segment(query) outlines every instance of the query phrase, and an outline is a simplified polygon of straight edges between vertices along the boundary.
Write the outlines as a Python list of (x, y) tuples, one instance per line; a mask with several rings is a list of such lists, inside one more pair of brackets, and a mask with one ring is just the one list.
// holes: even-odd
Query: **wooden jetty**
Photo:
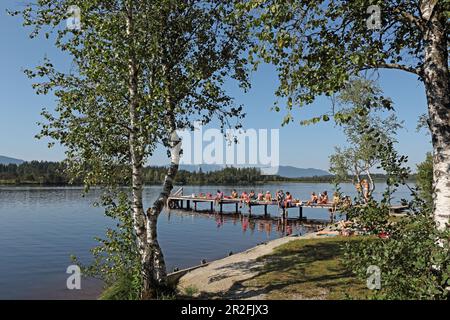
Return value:
[[(224, 205), (234, 205), (234, 209), (235, 213), (238, 213), (242, 203), (241, 199), (224, 199), (216, 200), (213, 198), (203, 198), (188, 196), (170, 196), (168, 200), (168, 206), (172, 209), (182, 209), (198, 211), (197, 206), (198, 203), (209, 203), (211, 212), (215, 212), (215, 205), (218, 205), (219, 209), (218, 212), (223, 213)], [(293, 203), (290, 207), (282, 208), (284, 215), (287, 210), (294, 208), (299, 208), (299, 219), (304, 219), (303, 212), (303, 208), (312, 208), (333, 209), (333, 204), (318, 204), (306, 205), (306, 203)], [(252, 213), (252, 207), (264, 206), (264, 215), (268, 215), (268, 206), (274, 206), (278, 207), (278, 203), (275, 201), (251, 201), (245, 204), (248, 208), (250, 216)]]
[[(219, 208), (218, 212), (223, 213), (224, 205), (233, 205), (235, 213), (239, 213), (239, 209), (243, 204), (240, 198), (235, 199), (229, 198), (225, 198), (217, 200), (213, 197), (203, 197), (183, 195), (183, 188), (180, 188), (179, 190), (169, 196), (168, 199), (167, 204), (170, 209), (181, 209), (198, 211), (197, 207), (198, 203), (209, 203), (211, 212), (215, 212), (216, 204)], [(275, 206), (282, 210), (282, 216), (286, 217), (289, 209), (298, 208), (298, 219), (307, 219), (303, 214), (303, 208), (324, 209), (328, 209), (335, 213), (337, 208), (332, 203), (324, 204), (310, 204), (306, 201), (302, 201), (298, 203), (291, 203), (290, 207), (283, 208), (279, 208), (277, 201), (262, 201), (252, 200), (245, 204), (248, 208), (249, 215), (252, 215), (252, 207), (264, 206), (264, 215), (268, 216), (268, 206)], [(409, 207), (401, 205), (397, 205), (390, 208), (391, 213), (398, 215), (405, 211)]]

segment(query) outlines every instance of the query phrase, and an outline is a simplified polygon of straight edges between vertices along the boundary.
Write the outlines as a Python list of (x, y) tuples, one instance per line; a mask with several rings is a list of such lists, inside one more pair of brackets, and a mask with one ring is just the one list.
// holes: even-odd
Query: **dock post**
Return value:
[(252, 213), (252, 208), (250, 202), (249, 205), (249, 217)]
[(190, 200), (187, 200), (186, 207), (187, 210), (191, 209), (190, 208)]
[(299, 219), (302, 220), (303, 218), (303, 207), (301, 206), (299, 206)]
[(198, 202), (194, 201), (194, 211), (197, 211), (197, 203)]
[(238, 213), (238, 204), (236, 201), (235, 208), (235, 212)]
[(220, 202), (220, 213), (224, 212), (223, 211), (223, 204), (224, 203)]
[(264, 207), (264, 214), (266, 217), (268, 213), (267, 212), (267, 204), (265, 204)]
[(213, 204), (215, 203), (211, 202), (210, 203), (211, 212), (214, 212)]
[(184, 207), (184, 200), (180, 200), (181, 205), (181, 209), (185, 208)]

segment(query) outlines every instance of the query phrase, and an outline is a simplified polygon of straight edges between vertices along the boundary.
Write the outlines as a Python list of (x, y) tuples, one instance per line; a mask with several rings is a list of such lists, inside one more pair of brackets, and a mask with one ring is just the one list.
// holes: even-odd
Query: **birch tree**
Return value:
[[(359, 187), (358, 192), (360, 198), (367, 202), (371, 197), (376, 187), (373, 177), (374, 170), (380, 169), (381, 160), (378, 146), (397, 142), (395, 137), (402, 124), (397, 119), (390, 99), (383, 96), (382, 91), (377, 84), (373, 81), (362, 78), (355, 78), (350, 80), (343, 90), (336, 97), (332, 114), (343, 131), (346, 138), (346, 146), (335, 146), (335, 153), (330, 156), (330, 172), (334, 174), (338, 182), (352, 182), (355, 186)], [(368, 189), (365, 194), (362, 184), (363, 179), (367, 180)]]
[[(333, 1), (303, 0), (297, 1), (281, 0), (249, 0), (241, 5), (242, 17), (247, 17), (249, 26), (255, 36), (253, 52), (265, 62), (276, 64), (279, 73), (280, 85), (276, 93), (287, 102), (287, 110), (286, 123), (293, 121), (291, 111), (294, 106), (301, 106), (312, 103), (317, 96), (330, 95), (342, 89), (350, 77), (368, 69), (395, 69), (415, 75), (424, 85), (428, 104), (429, 126), (432, 136), (433, 158), (434, 217), (438, 227), (442, 230), (449, 221), (450, 213), (450, 100), (448, 57), (448, 44), (450, 0), (337, 0)], [(310, 119), (315, 122), (328, 117)]]
[[(176, 130), (193, 128), (194, 119), (205, 124), (215, 117), (224, 126), (239, 125), (242, 107), (234, 107), (233, 99), (224, 92), (222, 85), (226, 78), (235, 78), (244, 89), (248, 87), (245, 61), (241, 55), (246, 34), (230, 13), (233, 9), (233, 1), (195, 0), (188, 1), (112, 0), (39, 0), (12, 14), (22, 14), (25, 26), (32, 27), (31, 38), (42, 34), (53, 41), (56, 47), (67, 54), (72, 63), (70, 70), (61, 70), (48, 59), (34, 69), (25, 71), (30, 78), (37, 78), (34, 88), (38, 94), (54, 94), (58, 104), (54, 111), (44, 110), (41, 137), (49, 137), (65, 146), (69, 171), (74, 177), (82, 175), (87, 189), (94, 184), (113, 189), (126, 175), (130, 185), (134, 229), (141, 258), (143, 285), (142, 298), (154, 298), (167, 287), (165, 262), (157, 237), (157, 220), (173, 187), (173, 180), (177, 172), (182, 148)], [(168, 148), (171, 160), (161, 192), (154, 203), (146, 211), (143, 196), (143, 169), (159, 143)], [(77, 28), (66, 28), (66, 19), (75, 19), (73, 5), (81, 17)]]

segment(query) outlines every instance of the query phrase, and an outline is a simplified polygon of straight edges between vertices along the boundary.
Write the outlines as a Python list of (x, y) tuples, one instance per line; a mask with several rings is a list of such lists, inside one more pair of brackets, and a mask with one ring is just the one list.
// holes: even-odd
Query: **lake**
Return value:
[[(82, 280), (82, 290), (67, 290), (66, 285), (66, 269), (71, 264), (70, 255), (77, 255), (83, 263), (91, 260), (89, 249), (97, 244), (93, 237), (104, 235), (106, 228), (115, 226), (112, 220), (104, 216), (102, 208), (93, 208), (92, 203), (97, 200), (100, 192), (95, 189), (82, 198), (82, 188), (60, 187), (6, 187), (0, 187), (0, 299), (95, 299), (101, 291), (101, 282), (94, 280)], [(230, 251), (235, 252), (243, 251), (263, 242), (290, 234), (302, 234), (312, 231), (297, 221), (289, 222), (288, 226), (280, 226), (277, 221), (270, 219), (249, 219), (236, 215), (201, 214), (179, 211), (161, 213), (158, 224), (158, 233), (169, 273), (175, 267), (182, 268), (198, 265), (203, 258), (209, 261), (227, 256)], [(334, 187), (330, 184), (312, 183), (289, 183), (237, 188), (238, 192), (253, 189), (257, 192), (270, 190), (273, 194), (278, 188), (291, 192), (295, 198), (308, 199), (312, 191), (319, 192), (327, 190), (331, 196)], [(208, 192), (214, 193), (219, 188), (229, 195), (232, 188), (215, 186), (184, 186), (184, 194)], [(317, 219), (328, 219), (328, 212), (323, 209), (304, 209), (305, 217)], [(145, 205), (149, 206), (161, 189), (157, 186), (147, 186), (145, 190)], [(402, 188), (396, 193), (397, 199), (393, 202), (399, 202), (401, 198), (410, 198), (406, 188)], [(349, 195), (354, 196), (354, 187), (349, 184), (343, 184), (341, 191)], [(375, 197), (379, 197), (383, 189), (383, 185), (378, 185)], [(263, 207), (257, 207), (252, 210), (255, 215), (262, 212)], [(269, 210), (271, 216), (278, 216), (276, 207)], [(291, 208), (290, 217), (297, 217), (298, 211)], [(229, 206), (229, 211), (233, 210), (235, 206)]]

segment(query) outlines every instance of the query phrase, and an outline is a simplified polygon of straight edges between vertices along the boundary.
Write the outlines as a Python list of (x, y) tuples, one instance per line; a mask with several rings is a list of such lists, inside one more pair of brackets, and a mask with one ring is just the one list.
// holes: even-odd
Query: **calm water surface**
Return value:
[[(110, 219), (104, 216), (102, 208), (93, 208), (92, 203), (98, 199), (99, 192), (94, 190), (83, 198), (79, 188), (10, 187), (0, 187), (0, 299), (95, 299), (101, 290), (101, 283), (94, 280), (82, 280), (82, 290), (66, 290), (66, 280), (69, 275), (65, 273), (70, 264), (70, 255), (75, 255), (85, 262), (89, 262), (91, 258), (89, 249), (96, 245), (95, 236), (103, 236), (106, 229), (115, 225)], [(177, 211), (165, 212), (160, 216), (158, 228), (160, 241), (166, 260), (168, 271), (176, 267), (183, 268), (199, 264), (202, 259), (213, 260), (227, 256), (230, 251), (237, 252), (245, 250), (263, 242), (289, 234), (302, 234), (311, 230), (294, 221), (283, 227), (274, 220), (248, 219), (241, 216), (231, 215), (222, 217), (212, 214), (200, 214)], [(311, 191), (319, 192), (325, 190), (332, 192), (333, 186), (329, 184), (295, 183), (287, 184), (258, 186), (254, 188), (256, 192), (269, 190), (273, 193), (280, 188), (293, 194), (295, 198), (307, 199)], [(227, 194), (231, 193), (231, 188), (210, 186), (206, 187), (189, 187), (184, 187), (184, 194), (204, 192), (214, 193), (219, 188)], [(329, 214), (324, 209), (304, 209), (304, 213), (308, 218), (327, 219)], [(160, 187), (145, 187), (145, 202), (148, 206), (156, 197)], [(354, 194), (353, 185), (342, 185), (342, 191), (350, 195)], [(397, 192), (398, 200), (409, 197), (405, 188)], [(262, 213), (263, 207), (253, 208), (253, 214)], [(289, 215), (296, 218), (298, 211), (292, 208)], [(276, 208), (271, 208), (270, 212), (272, 216), (277, 216)], [(235, 206), (229, 205), (229, 211), (233, 210)], [(380, 193), (383, 186), (378, 186)], [(245, 190), (241, 187), (238, 192)]]

